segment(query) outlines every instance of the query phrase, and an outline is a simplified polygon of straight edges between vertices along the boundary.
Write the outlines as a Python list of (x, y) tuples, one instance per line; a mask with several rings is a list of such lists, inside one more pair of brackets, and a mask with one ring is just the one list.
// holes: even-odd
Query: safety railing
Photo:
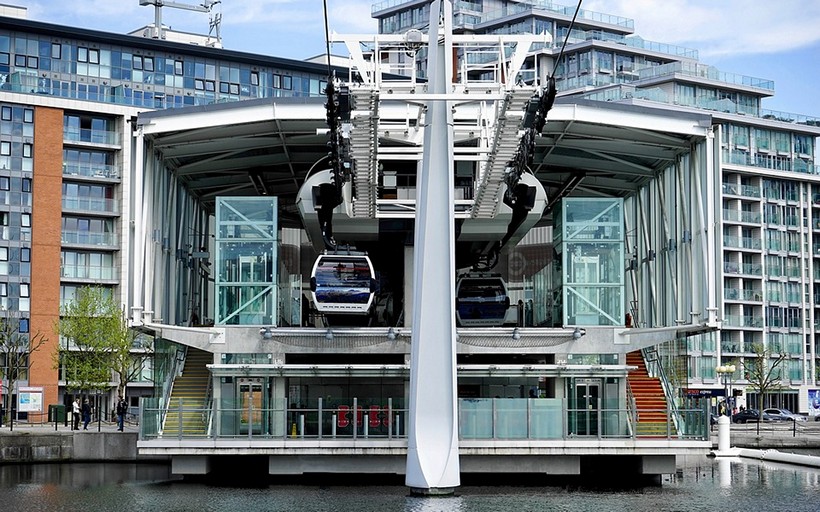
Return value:
[[(242, 402), (235, 400), (214, 400), (213, 407), (190, 407), (180, 403), (168, 409), (168, 414), (178, 415), (177, 428), (162, 430), (164, 412), (155, 401), (145, 400), (141, 411), (140, 436), (141, 440), (164, 439), (232, 439), (265, 440), (278, 439), (289, 441), (333, 439), (344, 440), (375, 440), (406, 439), (410, 415), (403, 399), (316, 399), (307, 404), (286, 403), (283, 398), (272, 404), (266, 403), (258, 396), (249, 396)], [(459, 438), (463, 440), (557, 440), (581, 438), (598, 439), (639, 439), (643, 437), (708, 440), (708, 411), (704, 409), (677, 409), (669, 408), (643, 412), (661, 413), (667, 420), (663, 431), (642, 432), (637, 426), (637, 417), (634, 407), (620, 407), (612, 401), (599, 399), (583, 404), (571, 400), (556, 398), (464, 398), (458, 400)], [(196, 432), (184, 427), (184, 418), (192, 416), (209, 418), (210, 427)]]

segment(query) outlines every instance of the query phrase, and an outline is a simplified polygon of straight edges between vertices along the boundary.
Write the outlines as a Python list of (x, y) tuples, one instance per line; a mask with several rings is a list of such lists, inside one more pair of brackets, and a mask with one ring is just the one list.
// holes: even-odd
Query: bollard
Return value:
[(718, 420), (718, 452), (725, 452), (729, 451), (731, 447), (730, 436), (730, 421), (728, 416), (721, 415)]

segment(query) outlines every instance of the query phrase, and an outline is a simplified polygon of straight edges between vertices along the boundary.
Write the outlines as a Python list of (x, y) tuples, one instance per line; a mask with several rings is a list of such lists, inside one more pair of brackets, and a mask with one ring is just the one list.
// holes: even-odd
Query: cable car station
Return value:
[[(177, 474), (205, 474), (221, 456), (264, 457), (270, 474), (371, 473), (404, 475), (408, 486), (421, 492), (447, 492), (460, 485), (460, 474), (519, 473), (584, 476), (601, 464), (651, 476), (674, 472), (676, 456), (709, 449), (708, 409), (701, 404), (662, 400), (652, 411), (635, 405), (642, 374), (663, 384), (672, 376), (658, 375), (658, 344), (717, 329), (715, 212), (721, 179), (714, 173), (716, 141), (709, 114), (550, 96), (553, 55), (537, 50), (547, 36), (453, 35), (448, 20), (450, 1), (432, 1), (430, 34), (333, 36), (331, 43), (343, 45), (351, 63), (328, 80), (328, 98), (275, 98), (142, 113), (133, 124), (133, 150), (145, 167), (131, 199), (137, 212), (133, 248), (135, 293), (132, 324), (156, 338), (157, 367), (165, 374), (164, 396), (143, 403), (139, 453), (169, 455)], [(527, 281), (497, 263), (527, 262), (527, 248), (549, 247), (549, 261)], [(206, 304), (214, 318), (192, 318), (190, 303)], [(158, 319), (153, 311), (170, 311), (173, 318)], [(415, 63), (427, 61), (421, 78)]]

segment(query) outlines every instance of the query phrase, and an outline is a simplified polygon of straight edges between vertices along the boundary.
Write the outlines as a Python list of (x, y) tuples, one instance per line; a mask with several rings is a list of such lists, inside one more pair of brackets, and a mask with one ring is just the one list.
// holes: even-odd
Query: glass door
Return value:
[(569, 412), (569, 433), (579, 436), (598, 436), (600, 392), (601, 379), (578, 379), (575, 381), (574, 392), (572, 399), (572, 405)]
[(259, 435), (263, 433), (264, 420), (266, 411), (266, 398), (263, 392), (262, 378), (245, 378), (239, 379), (238, 386), (239, 405), (240, 409), (238, 417), (238, 429), (240, 434), (248, 434)]

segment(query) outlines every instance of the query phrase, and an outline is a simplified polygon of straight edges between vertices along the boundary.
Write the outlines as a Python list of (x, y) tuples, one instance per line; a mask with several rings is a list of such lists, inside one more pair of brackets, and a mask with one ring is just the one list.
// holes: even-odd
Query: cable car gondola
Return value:
[(456, 285), (456, 317), (459, 325), (463, 327), (497, 327), (503, 325), (510, 302), (505, 281), (499, 274), (466, 273), (459, 276)]
[(337, 253), (325, 252), (316, 259), (312, 270), (310, 283), (312, 297), (316, 310), (323, 314), (340, 315), (368, 315), (373, 304), (376, 287), (375, 273), (370, 259), (366, 254), (353, 252)]

